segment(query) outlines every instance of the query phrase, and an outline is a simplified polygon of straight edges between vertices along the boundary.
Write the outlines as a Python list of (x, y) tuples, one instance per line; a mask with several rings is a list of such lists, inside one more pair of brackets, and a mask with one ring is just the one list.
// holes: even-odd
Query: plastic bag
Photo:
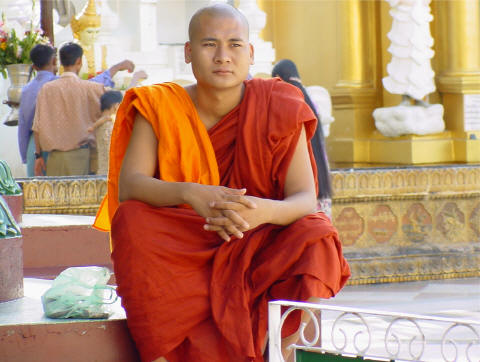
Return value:
[(54, 318), (108, 318), (110, 314), (106, 305), (116, 302), (117, 296), (114, 288), (106, 285), (112, 273), (107, 268), (101, 267), (90, 266), (88, 267), (71, 267), (61, 272), (53, 282), (52, 287), (45, 292), (41, 297), (44, 311), (47, 317)]

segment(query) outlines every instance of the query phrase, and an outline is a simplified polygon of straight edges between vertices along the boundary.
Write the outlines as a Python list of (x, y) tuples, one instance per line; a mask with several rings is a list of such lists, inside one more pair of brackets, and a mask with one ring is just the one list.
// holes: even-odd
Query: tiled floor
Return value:
[(462, 279), (454, 279), (382, 284), (378, 284), (354, 286), (347, 286), (335, 297), (324, 302), (330, 304), (388, 311), (394, 311), (408, 313), (441, 315), (443, 316), (464, 315), (480, 319), (480, 278), (466, 278)]
[[(322, 302), (323, 304), (392, 312), (407, 313), (454, 318), (460, 320), (467, 320), (480, 321), (480, 278), (426, 281), (358, 286), (347, 286), (334, 298)], [(26, 278), (24, 281), (25, 297), (18, 300), (0, 303), (0, 325), (51, 323), (63, 323), (75, 321), (52, 320), (44, 317), (40, 297), (50, 286), (52, 282), (48, 280)], [(445, 328), (439, 328), (438, 323), (427, 322), (421, 325), (422, 333), (429, 339), (434, 339), (434, 343), (426, 346), (423, 355), (418, 360), (431, 362), (448, 360), (441, 356), (441, 342)], [(385, 318), (366, 317), (372, 336), (370, 351), (384, 350), (385, 330), (391, 322)], [(408, 354), (408, 344), (412, 334), (416, 335), (416, 326), (407, 321), (394, 325), (397, 329), (396, 333), (403, 346), (400, 351)], [(332, 326), (336, 318), (334, 314), (322, 313), (322, 343), (327, 347), (332, 348)], [(349, 326), (346, 330), (346, 338), (351, 342), (361, 325), (355, 318), (349, 315), (346, 319)], [(112, 319), (124, 319), (125, 314), (118, 300), (112, 307)], [(478, 344), (474, 345), (470, 353), (471, 360), (478, 362), (480, 355), (480, 336), (477, 335)], [(455, 338), (463, 341), (472, 338), (472, 331), (464, 328), (459, 330)], [(460, 343), (457, 361), (467, 361), (465, 350)], [(357, 341), (359, 347), (366, 346), (365, 334), (359, 334)], [(417, 338), (412, 345), (413, 351), (417, 352), (421, 348)], [(446, 356), (450, 358), (454, 353), (450, 346)], [(477, 334), (480, 331), (477, 325)]]
[(60, 226), (83, 225), (92, 225), (94, 221), (95, 217), (86, 215), (73, 215), (51, 214), (22, 214), (22, 221), (19, 225), (23, 228), (27, 227), (42, 226)]
[[(466, 279), (424, 281), (388, 284), (377, 284), (361, 286), (347, 286), (335, 297), (329, 300), (322, 301), (322, 304), (343, 306), (404, 313), (409, 313), (480, 320), (480, 278), (465, 278)], [(15, 301), (0, 303), (0, 324), (21, 323), (34, 323), (44, 321), (40, 297), (51, 286), (51, 281), (39, 279), (24, 278), (24, 298)], [(114, 305), (114, 318), (121, 318), (125, 315), (118, 301)]]

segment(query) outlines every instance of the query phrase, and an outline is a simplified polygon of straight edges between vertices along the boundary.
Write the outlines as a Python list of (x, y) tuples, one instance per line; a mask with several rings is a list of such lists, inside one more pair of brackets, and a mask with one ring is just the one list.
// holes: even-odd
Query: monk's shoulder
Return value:
[(313, 118), (314, 116), (305, 101), (302, 93), (298, 88), (277, 78), (269, 79), (257, 79), (255, 78), (249, 81), (248, 85), (255, 95), (256, 108), (256, 127), (262, 128), (271, 140), (279, 140), (298, 131), (303, 122)]
[(279, 78), (274, 78), (270, 79), (252, 79), (251, 81), (258, 98), (262, 98), (265, 100), (267, 108), (278, 111), (284, 114), (293, 110), (294, 114), (297, 110), (306, 106), (305, 100), (301, 90), (293, 85), (283, 81)]
[(161, 83), (150, 85), (131, 88), (125, 92), (124, 102), (133, 102), (148, 105), (152, 107), (177, 106), (180, 104), (184, 105), (188, 103), (189, 96), (185, 89), (179, 85), (171, 82), (164, 83)]
[(263, 79), (253, 78), (255, 79), (250, 80), (250, 86), (257, 95), (257, 96), (268, 100), (269, 106), (284, 108), (290, 108), (295, 105), (298, 106), (304, 103), (304, 97), (301, 91), (295, 86), (283, 81), (279, 78)]

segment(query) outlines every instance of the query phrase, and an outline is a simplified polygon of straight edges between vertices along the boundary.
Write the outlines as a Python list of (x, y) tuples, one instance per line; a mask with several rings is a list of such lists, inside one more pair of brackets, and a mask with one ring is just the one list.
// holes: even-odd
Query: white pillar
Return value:
[(153, 51), (157, 46), (157, 0), (140, 0), (140, 7), (138, 23), (140, 27), (140, 51)]
[(256, 0), (240, 0), (238, 8), (246, 17), (248, 19), (250, 28), (250, 41), (253, 45), (255, 49), (255, 64), (251, 66), (250, 71), (251, 75), (254, 76), (259, 73), (271, 74), (271, 72), (275, 58), (275, 53), (271, 42), (267, 42), (260, 38), (260, 33), (266, 24), (266, 13), (259, 8)]

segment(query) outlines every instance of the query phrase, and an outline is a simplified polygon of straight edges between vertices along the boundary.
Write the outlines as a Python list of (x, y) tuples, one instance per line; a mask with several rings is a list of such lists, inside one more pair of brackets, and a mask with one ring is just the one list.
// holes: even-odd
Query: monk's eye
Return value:
[(215, 43), (211, 42), (207, 42), (209, 43), (203, 43), (203, 46), (206, 47), (211, 47), (215, 46)]
[(231, 46), (234, 47), (240, 47), (243, 45), (239, 43), (232, 43)]

